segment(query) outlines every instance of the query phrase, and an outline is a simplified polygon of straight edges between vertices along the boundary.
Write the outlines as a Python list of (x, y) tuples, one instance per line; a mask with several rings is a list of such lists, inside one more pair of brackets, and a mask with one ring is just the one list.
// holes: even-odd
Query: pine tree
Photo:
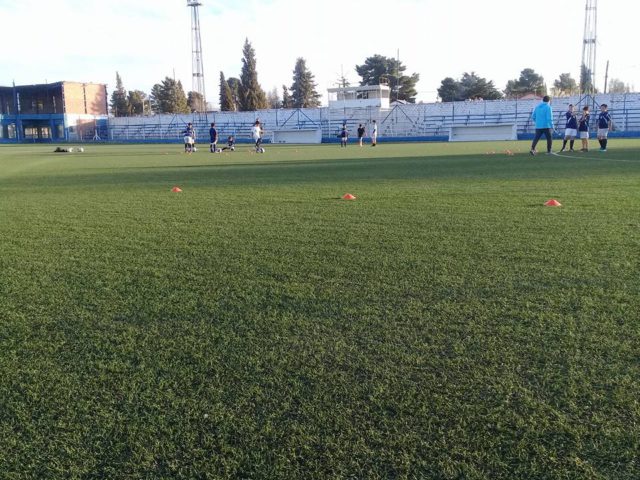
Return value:
[(267, 99), (268, 107), (271, 109), (277, 109), (281, 107), (281, 100), (280, 100), (278, 91), (277, 87), (274, 87), (271, 91), (267, 92)]
[(225, 77), (223, 72), (221, 70), (220, 75), (220, 92), (219, 96), (220, 106), (221, 111), (235, 111), (236, 109), (232, 91)]
[(241, 83), (240, 79), (234, 77), (230, 77), (226, 80), (231, 90), (232, 98), (235, 111), (239, 111), (241, 103), (240, 97)]
[(147, 98), (146, 94), (140, 90), (128, 91), (128, 97), (129, 115), (142, 115), (150, 113), (146, 102)]
[(293, 108), (293, 100), (290, 93), (289, 94), (289, 90), (284, 84), (282, 87), (283, 92), (282, 97), (282, 108), (289, 109), (289, 108)]
[(118, 72), (116, 72), (116, 87), (111, 96), (111, 108), (114, 116), (118, 117), (125, 116), (129, 115), (129, 106), (127, 98), (127, 91), (124, 89), (122, 80)]
[(180, 81), (176, 81), (170, 77), (167, 77), (159, 84), (154, 85), (151, 92), (151, 100), (153, 112), (162, 113), (188, 113), (190, 112), (185, 93)]
[(293, 83), (291, 89), (292, 102), (295, 108), (313, 108), (320, 105), (320, 96), (316, 90), (317, 85), (314, 81), (313, 75), (306, 66), (306, 61), (301, 57), (297, 59), (293, 74)]
[(204, 104), (204, 99), (202, 95), (198, 92), (190, 91), (187, 96), (187, 105), (191, 112), (202, 112), (206, 111), (206, 107)]
[(253, 111), (267, 108), (266, 94), (259, 84), (257, 76), (255, 52), (247, 38), (243, 50), (242, 68), (240, 80), (241, 80), (240, 97), (240, 111)]
[(402, 100), (414, 104), (417, 96), (416, 85), (419, 80), (419, 74), (415, 73), (409, 76), (403, 74), (407, 67), (396, 59), (387, 57), (377, 54), (372, 57), (368, 57), (363, 65), (356, 66), (356, 71), (362, 78), (361, 85), (368, 85), (389, 84), (391, 88), (391, 101)]

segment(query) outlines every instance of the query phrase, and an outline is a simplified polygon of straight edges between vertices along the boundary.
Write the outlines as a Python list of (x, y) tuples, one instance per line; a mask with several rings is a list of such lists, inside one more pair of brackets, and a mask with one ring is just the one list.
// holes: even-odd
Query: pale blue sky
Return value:
[[(226, 76), (239, 76), (244, 38), (248, 37), (257, 53), (259, 80), (265, 90), (290, 84), (296, 57), (303, 56), (315, 77), (321, 94), (334, 85), (342, 70), (354, 85), (359, 79), (353, 67), (375, 53), (395, 57), (399, 48), (402, 63), (421, 76), (418, 100), (433, 101), (443, 77), (459, 77), (464, 71), (475, 71), (502, 90), (509, 79), (517, 78), (521, 69), (531, 67), (544, 76), (549, 87), (565, 71), (578, 79), (584, 23), (584, 0), (539, 0), (528, 2), (501, 0), (470, 1), (466, 0), (325, 0), (321, 2), (298, 0), (202, 0), (201, 19), (207, 99), (217, 104), (219, 72), (223, 70)], [(149, 90), (153, 84), (174, 73), (188, 91), (191, 87), (190, 11), (185, 0), (59, 0), (50, 3), (40, 0), (0, 1), (0, 16), (4, 41), (0, 77), (0, 85), (41, 83), (63, 80), (106, 83), (112, 88), (119, 70), (127, 89)], [(597, 87), (603, 87), (606, 60), (610, 60), (610, 78), (618, 78), (640, 90), (640, 63), (634, 34), (640, 11), (638, 0), (599, 1)]]

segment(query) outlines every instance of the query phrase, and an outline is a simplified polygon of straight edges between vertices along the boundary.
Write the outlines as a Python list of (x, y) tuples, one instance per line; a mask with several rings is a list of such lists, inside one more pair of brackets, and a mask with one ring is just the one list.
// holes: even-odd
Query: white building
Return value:
[(390, 88), (385, 85), (373, 85), (369, 86), (343, 87), (328, 89), (328, 103), (329, 109), (350, 108), (361, 108), (372, 107), (386, 109), (390, 108)]

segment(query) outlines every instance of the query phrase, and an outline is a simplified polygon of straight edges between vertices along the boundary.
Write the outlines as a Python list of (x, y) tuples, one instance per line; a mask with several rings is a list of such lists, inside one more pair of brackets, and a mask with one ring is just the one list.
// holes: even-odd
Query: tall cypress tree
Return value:
[(313, 108), (320, 105), (320, 95), (316, 90), (317, 85), (314, 81), (313, 75), (306, 66), (306, 61), (301, 57), (297, 59), (293, 74), (293, 83), (291, 89), (292, 100), (294, 108)]
[(127, 116), (129, 113), (129, 105), (127, 97), (127, 91), (124, 89), (122, 80), (118, 72), (116, 72), (116, 87), (112, 93), (111, 98), (111, 108), (113, 113), (115, 117)]
[(243, 51), (242, 67), (240, 81), (241, 79), (240, 98), (240, 111), (252, 111), (267, 108), (266, 94), (259, 84), (257, 77), (255, 51), (247, 39), (246, 39)]
[(235, 104), (232, 91), (225, 77), (223, 72), (221, 70), (220, 75), (220, 92), (219, 96), (220, 106), (221, 111), (232, 111), (236, 110)]

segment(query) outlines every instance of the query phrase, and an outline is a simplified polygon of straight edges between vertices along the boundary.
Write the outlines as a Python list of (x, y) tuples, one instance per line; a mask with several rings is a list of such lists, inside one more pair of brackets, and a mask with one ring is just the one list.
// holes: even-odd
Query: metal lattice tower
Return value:
[[(582, 57), (581, 70), (581, 87), (582, 93), (595, 93), (596, 67), (597, 25), (597, 0), (586, 0), (585, 17)], [(588, 85), (582, 85), (585, 75), (590, 81)]]
[(191, 20), (192, 63), (192, 91), (200, 94), (203, 101), (200, 111), (206, 111), (206, 100), (204, 76), (202, 54), (202, 45), (200, 29), (199, 8), (202, 4), (199, 0), (187, 0), (187, 6), (192, 9)]

